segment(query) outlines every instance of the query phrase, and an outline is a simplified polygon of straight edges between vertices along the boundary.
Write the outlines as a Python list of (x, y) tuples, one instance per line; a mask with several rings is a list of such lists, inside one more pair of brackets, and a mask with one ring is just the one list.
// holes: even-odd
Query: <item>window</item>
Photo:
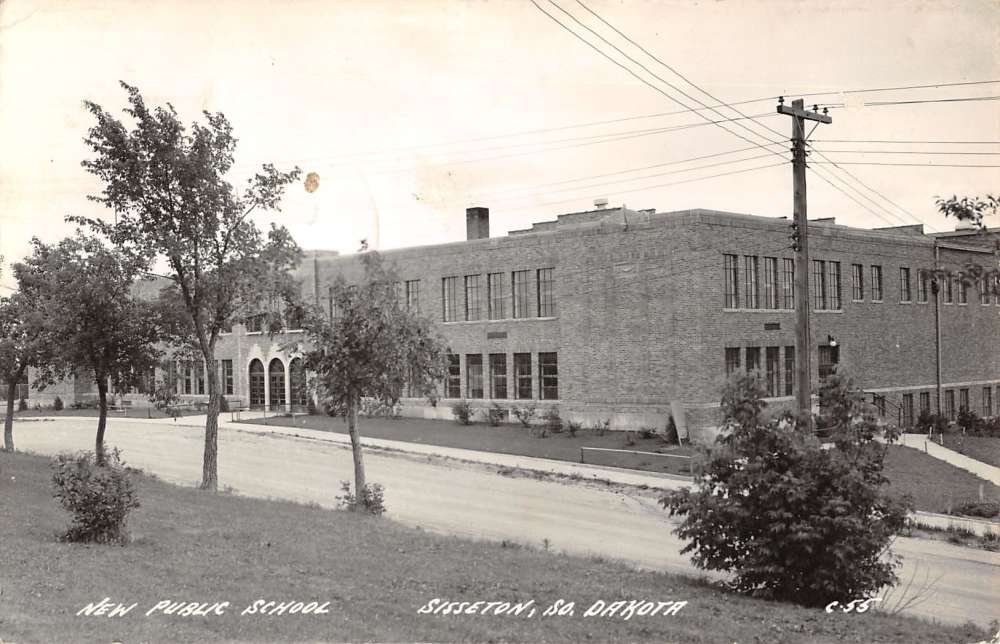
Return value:
[(839, 361), (839, 347), (835, 346), (824, 345), (818, 347), (818, 373), (820, 382), (824, 381), (835, 372), (835, 368)]
[(921, 392), (919, 395), (919, 409), (920, 413), (930, 413), (930, 392)]
[(456, 354), (448, 354), (448, 370), (446, 379), (445, 398), (461, 398), (460, 384), (461, 380), (460, 375), (460, 357)]
[(886, 400), (884, 396), (877, 394), (873, 394), (873, 403), (880, 417), (885, 417), (886, 413)]
[(943, 282), (944, 292), (944, 300), (945, 304), (953, 304), (953, 295), (952, 280), (950, 276), (945, 276), (947, 277), (942, 278)]
[(725, 350), (725, 372), (727, 377), (731, 375), (740, 369), (740, 347), (727, 347)]
[(744, 307), (748, 309), (755, 309), (760, 308), (759, 291), (759, 261), (757, 256), (744, 256), (745, 267), (744, 274)]
[(724, 261), (725, 299), (724, 304), (725, 308), (734, 309), (739, 307), (738, 274), (737, 255), (724, 254)]
[(489, 354), (490, 383), (490, 397), (493, 399), (507, 399), (507, 365), (506, 354)]
[(465, 302), (466, 312), (465, 319), (468, 321), (480, 320), (480, 275), (469, 275), (465, 276)]
[(992, 394), (992, 387), (987, 386), (982, 389), (982, 417), (990, 417), (993, 415)]
[(883, 301), (883, 288), (882, 267), (877, 265), (871, 265), (871, 297), (872, 301)]
[(928, 302), (929, 283), (930, 279), (926, 271), (922, 269), (918, 271), (918, 303), (924, 303)]
[(489, 306), (489, 319), (494, 320), (504, 319), (506, 317), (505, 308), (506, 296), (504, 284), (504, 273), (489, 273), (487, 282)]
[(749, 373), (755, 370), (760, 370), (761, 366), (760, 362), (761, 358), (761, 352), (760, 347), (747, 347), (746, 352), (746, 371)]
[(914, 419), (914, 402), (912, 393), (907, 393), (902, 395), (902, 407), (901, 411), (902, 415), (902, 427), (912, 427)]
[(779, 347), (766, 347), (766, 361), (765, 366), (766, 380), (766, 384), (768, 396), (775, 397), (779, 395), (779, 371), (780, 367), (779, 352)]
[(554, 296), (554, 268), (538, 269), (537, 278), (538, 317), (550, 317), (555, 316), (556, 312)]
[(457, 310), (458, 302), (458, 290), (459, 286), (458, 281), (459, 278), (457, 276), (443, 278), (442, 285), (443, 319), (444, 322), (458, 321), (458, 314)]
[(195, 393), (198, 395), (205, 395), (205, 379), (204, 366), (201, 361), (196, 361), (194, 369), (195, 371), (195, 380), (196, 388)]
[(959, 411), (969, 411), (969, 388), (963, 388), (959, 390)]
[(793, 259), (786, 258), (782, 260), (783, 266), (783, 278), (782, 282), (783, 298), (782, 307), (786, 309), (794, 309), (794, 303), (795, 264)]
[(852, 300), (857, 301), (864, 301), (864, 282), (863, 265), (859, 264), (852, 264)]
[(553, 352), (551, 353), (538, 353), (540, 380), (540, 399), (547, 400), (556, 400), (559, 398), (558, 391), (558, 373), (557, 354)]
[(192, 394), (192, 367), (190, 362), (184, 363), (184, 394)]
[(481, 354), (466, 354), (466, 397), (473, 399), (480, 399), (484, 397), (483, 382), (483, 359)]
[(512, 305), (512, 318), (524, 318), (529, 316), (529, 271), (524, 270), (512, 272), (512, 288), (513, 292)]
[(778, 309), (778, 283), (777, 258), (771, 257), (764, 257), (764, 280), (763, 284), (764, 308), (771, 309)]
[(413, 310), (419, 310), (420, 288), (420, 279), (416, 280), (409, 280), (405, 282), (406, 307)]
[(267, 380), (264, 365), (258, 358), (251, 361), (249, 369), (249, 394), (251, 407), (261, 407), (265, 405), (266, 401), (266, 386)]
[(233, 395), (234, 391), (234, 380), (233, 361), (230, 359), (224, 359), (221, 361), (222, 373), (222, 383), (223, 393), (226, 395)]
[(517, 399), (530, 399), (533, 397), (532, 392), (532, 374), (531, 353), (516, 353), (513, 355), (514, 363), (515, 392)]
[(823, 260), (813, 260), (813, 286), (814, 310), (827, 310), (826, 270), (826, 262)]
[(958, 289), (958, 304), (963, 305), (968, 303), (968, 283), (964, 276), (959, 278)]
[(989, 284), (988, 277), (984, 274), (979, 282), (979, 287), (980, 301), (982, 305), (990, 305), (990, 297)]
[(786, 346), (784, 352), (784, 377), (785, 395), (790, 396), (794, 394), (795, 372), (795, 346)]
[(841, 271), (840, 262), (831, 261), (829, 264), (829, 289), (830, 289), (828, 305), (831, 310), (841, 310)]
[[(900, 302), (911, 302), (912, 300), (910, 277), (910, 269), (907, 267), (900, 267)], [(911, 396), (911, 404), (912, 402), (912, 394)]]
[(945, 414), (949, 421), (954, 421), (956, 417), (955, 406), (955, 395), (954, 390), (945, 390)]

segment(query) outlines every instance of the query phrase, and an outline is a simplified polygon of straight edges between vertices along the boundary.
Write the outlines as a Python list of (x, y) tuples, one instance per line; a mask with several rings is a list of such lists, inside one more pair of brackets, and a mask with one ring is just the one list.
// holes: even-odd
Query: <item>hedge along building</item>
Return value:
[[(424, 399), (403, 398), (403, 415), (450, 418), (450, 402), (464, 397), (476, 407), (556, 406), (563, 418), (591, 422), (609, 418), (613, 428), (663, 427), (670, 415), (694, 438), (707, 437), (718, 423), (720, 390), (729, 371), (759, 368), (773, 406), (793, 405), (794, 303), (788, 220), (702, 210), (661, 213), (612, 208), (568, 214), (501, 237), (490, 238), (488, 209), (468, 209), (466, 241), (382, 252), (401, 280), (399, 295), (433, 321), (450, 348), (449, 375), (439, 389), (441, 400), (434, 406)], [(918, 226), (870, 230), (837, 226), (832, 219), (812, 221), (810, 281), (813, 389), (834, 364), (842, 365), (878, 402), (889, 420), (911, 425), (921, 408), (937, 410), (937, 308), (940, 331), (941, 410), (952, 418), (962, 406), (984, 415), (996, 414), (1000, 399), (1000, 299), (977, 285), (944, 284), (937, 297), (920, 273), (937, 265), (956, 270), (969, 263), (993, 267), (997, 259), (983, 237), (968, 230), (929, 236)], [(294, 328), (272, 337), (249, 324), (221, 337), (217, 348), (224, 394), (239, 404), (285, 410), (307, 403), (299, 350), (288, 349), (305, 335)], [(329, 290), (338, 275), (356, 281), (363, 274), (358, 257), (318, 251), (309, 253), (296, 272), (306, 298), (333, 314)], [(204, 379), (197, 365), (180, 365), (176, 386), (184, 399), (203, 400)]]

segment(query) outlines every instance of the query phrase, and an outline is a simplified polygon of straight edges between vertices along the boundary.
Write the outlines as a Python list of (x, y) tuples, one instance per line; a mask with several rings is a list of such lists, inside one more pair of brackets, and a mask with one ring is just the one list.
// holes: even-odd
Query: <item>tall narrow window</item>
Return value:
[(406, 304), (409, 309), (414, 310), (419, 310), (420, 290), (420, 279), (415, 280), (408, 280), (405, 284)]
[(465, 320), (470, 321), (479, 320), (481, 316), (480, 297), (480, 275), (469, 275), (465, 276), (465, 297), (466, 313)]
[(461, 398), (461, 383), (460, 356), (456, 354), (448, 354), (448, 368), (445, 391), (445, 398)]
[(785, 346), (784, 353), (784, 388), (786, 397), (794, 394), (795, 372), (795, 346)]
[(945, 276), (941, 278), (942, 288), (944, 295), (944, 304), (953, 304), (953, 297), (952, 278), (949, 276)]
[(920, 413), (930, 413), (930, 392), (921, 392), (919, 395), (919, 409)]
[(760, 347), (746, 347), (746, 369), (748, 373), (752, 372), (756, 370), (759, 371), (761, 367), (761, 351)]
[(778, 277), (777, 258), (773, 257), (764, 257), (764, 280), (763, 284), (764, 308), (771, 309), (778, 309)]
[(744, 307), (748, 309), (755, 309), (760, 308), (759, 295), (759, 262), (757, 256), (744, 256), (745, 264), (744, 276), (745, 280), (744, 289)]
[(963, 388), (959, 390), (959, 410), (968, 412), (970, 408), (969, 403), (969, 388)]
[(954, 390), (945, 390), (945, 414), (949, 421), (953, 421), (956, 419), (955, 402), (955, 397)]
[(775, 397), (779, 395), (779, 387), (780, 359), (779, 357), (780, 347), (767, 347), (765, 356), (766, 360), (765, 364), (766, 384), (768, 396)]
[(993, 415), (992, 392), (992, 387), (988, 386), (982, 388), (982, 417), (990, 417)]
[(787, 309), (792, 309), (795, 307), (794, 300), (795, 265), (793, 259), (785, 258), (782, 260), (783, 266), (782, 292), (782, 308)]
[(909, 267), (900, 267), (900, 302), (911, 302), (912, 300), (911, 294), (910, 271)]
[(504, 273), (489, 273), (488, 279), (489, 319), (494, 320), (504, 319), (506, 316), (505, 308), (506, 298)]
[(737, 255), (724, 254), (724, 282), (725, 294), (724, 307), (730, 309), (739, 308), (738, 273)]
[(495, 399), (507, 399), (507, 356), (503, 353), (498, 354), (490, 354), (489, 358), (490, 380), (490, 398)]
[(871, 295), (872, 301), (883, 301), (883, 290), (882, 267), (878, 265), (871, 265)]
[(966, 278), (963, 276), (958, 278), (958, 304), (962, 305), (968, 303), (968, 283)]
[(520, 271), (516, 271), (512, 273), (512, 318), (524, 318), (529, 316), (529, 271), (524, 270)]
[(515, 393), (517, 399), (532, 399), (533, 395), (531, 353), (516, 353), (513, 355), (514, 365)]
[(558, 371), (557, 354), (551, 351), (551, 353), (538, 353), (540, 380), (540, 399), (545, 400), (556, 400), (559, 398), (558, 391)]
[(815, 310), (827, 310), (826, 267), (826, 262), (823, 260), (813, 260), (813, 293), (814, 301), (813, 306)]
[(913, 426), (914, 422), (914, 402), (912, 393), (907, 393), (902, 395), (902, 426), (908, 428)]
[(538, 317), (551, 317), (556, 315), (556, 308), (554, 294), (554, 268), (546, 268), (537, 270), (537, 281)]
[(829, 298), (828, 305), (831, 310), (841, 310), (841, 271), (840, 262), (829, 261)]
[(852, 300), (857, 301), (864, 301), (864, 276), (863, 265), (859, 264), (852, 264)]
[(877, 394), (873, 394), (873, 403), (880, 417), (886, 417), (886, 400), (884, 396)]
[(443, 278), (442, 285), (443, 322), (452, 322), (458, 320), (459, 286), (459, 278), (456, 276)]
[(922, 269), (918, 269), (918, 303), (928, 303), (929, 283), (929, 277), (926, 271)]
[(205, 395), (205, 381), (204, 364), (200, 361), (195, 361), (194, 365), (196, 378), (196, 389), (195, 393), (199, 395)]
[(466, 397), (473, 399), (480, 399), (484, 397), (483, 382), (483, 358), (481, 354), (466, 354)]
[(818, 374), (821, 383), (826, 381), (834, 373), (839, 360), (839, 347), (835, 346), (823, 345), (818, 348)]
[(224, 359), (221, 361), (222, 375), (223, 393), (226, 395), (233, 395), (234, 391), (234, 380), (233, 361), (230, 359)]
[(980, 301), (982, 305), (989, 305), (990, 303), (989, 281), (987, 276), (984, 274), (979, 282), (979, 289)]
[(184, 394), (192, 394), (192, 366), (190, 362), (186, 362), (183, 367), (184, 371)]
[(740, 347), (727, 347), (725, 350), (725, 372), (727, 377), (731, 375), (740, 369)]

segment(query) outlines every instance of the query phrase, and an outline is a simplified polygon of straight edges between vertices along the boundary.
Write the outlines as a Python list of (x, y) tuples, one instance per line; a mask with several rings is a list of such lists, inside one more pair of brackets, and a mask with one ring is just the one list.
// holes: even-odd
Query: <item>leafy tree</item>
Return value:
[(885, 494), (882, 467), (886, 447), (874, 440), (878, 429), (873, 411), (846, 378), (834, 375), (821, 389), (823, 424), (833, 432), (833, 445), (825, 450), (804, 421), (787, 414), (775, 419), (768, 416), (761, 381), (745, 374), (736, 374), (727, 386), (722, 401), (725, 418), (722, 434), (697, 468), (694, 487), (668, 493), (660, 502), (670, 513), (684, 518), (674, 532), (689, 541), (681, 552), (693, 552), (693, 563), (701, 568), (735, 572), (733, 586), (741, 593), (821, 607), (833, 599), (860, 598), (898, 580), (894, 571), (899, 559), (888, 553), (893, 537), (903, 528), (908, 505)]
[[(942, 268), (924, 269), (920, 272), (929, 278), (932, 291), (936, 296), (940, 288), (940, 282), (946, 280), (955, 280), (967, 286), (982, 284), (987, 293), (1000, 297), (1000, 237), (993, 240), (994, 259), (992, 267), (985, 267), (969, 262), (965, 263), (960, 269), (956, 270)], [(962, 222), (971, 223), (984, 238), (989, 230), (985, 221), (986, 216), (996, 216), (1000, 210), (1000, 197), (988, 194), (984, 197), (958, 197), (954, 195), (947, 198), (937, 197), (935, 201), (938, 211), (946, 217), (952, 217)]]
[(46, 346), (36, 333), (40, 318), (29, 297), (19, 291), (8, 297), (0, 297), (0, 382), (6, 383), (6, 413), (4, 425), (4, 451), (14, 451), (13, 428), (14, 405), (18, 395), (18, 384), (24, 379), (29, 367), (37, 366), (45, 363)]
[(366, 483), (358, 425), (358, 413), (362, 398), (371, 398), (390, 407), (397, 403), (406, 384), (423, 395), (433, 396), (435, 386), (444, 376), (445, 347), (427, 319), (416, 314), (400, 303), (397, 291), (398, 280), (394, 273), (386, 269), (380, 255), (372, 252), (361, 255), (364, 273), (362, 284), (350, 285), (340, 276), (333, 288), (333, 301), (337, 315), (331, 319), (315, 309), (307, 316), (305, 327), (309, 343), (313, 348), (305, 353), (305, 367), (314, 374), (313, 384), (328, 413), (342, 416), (347, 420), (352, 446), (355, 475), (355, 494), (365, 509), (370, 490)]
[(109, 385), (117, 391), (125, 390), (156, 365), (159, 353), (156, 344), (160, 336), (154, 306), (131, 293), (140, 267), (136, 260), (107, 247), (96, 237), (78, 234), (49, 246), (34, 238), (32, 255), (13, 267), (21, 291), (31, 296), (40, 315), (40, 324), (35, 330), (50, 348), (50, 360), (39, 369), (38, 381), (49, 384), (81, 372), (89, 373), (98, 387), (99, 412), (95, 446), (96, 464), (103, 467), (106, 459), (104, 440), (107, 418)]
[[(204, 113), (204, 121), (185, 128), (172, 105), (149, 109), (137, 88), (121, 83), (128, 95), (128, 107), (123, 110), (132, 121), (132, 129), (92, 101), (85, 104), (97, 121), (85, 140), (96, 156), (82, 165), (105, 183), (102, 195), (89, 197), (116, 212), (116, 223), (73, 217), (111, 240), (117, 248), (140, 259), (148, 269), (164, 264), (170, 285), (165, 293), (186, 316), (177, 338), (198, 351), (207, 366), (208, 403), (201, 488), (217, 490), (217, 441), (220, 398), (215, 349), (218, 336), (257, 311), (262, 301), (270, 301), (269, 295), (288, 297), (296, 290), (287, 272), (298, 263), (302, 253), (285, 228), (273, 225), (265, 236), (249, 217), (254, 211), (278, 211), (285, 187), (299, 178), (299, 168), (283, 173), (268, 163), (238, 191), (226, 178), (232, 168), (236, 144), (230, 124), (222, 113)], [(266, 314), (275, 321), (281, 312), (276, 307)]]

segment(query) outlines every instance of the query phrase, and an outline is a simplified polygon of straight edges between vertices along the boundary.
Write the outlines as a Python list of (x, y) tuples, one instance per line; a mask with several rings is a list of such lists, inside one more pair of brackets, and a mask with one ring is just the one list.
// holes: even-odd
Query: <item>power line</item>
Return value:
[(935, 89), (943, 87), (971, 86), (975, 85), (1000, 84), (1000, 80), (982, 80), (980, 81), (948, 82), (942, 83), (919, 85), (874, 88), (849, 90), (802, 94), (802, 96), (807, 96), (812, 97), (845, 94), (869, 93), (920, 89)]
[(846, 139), (814, 139), (813, 143), (870, 143), (893, 144), (927, 144), (950, 145), (1000, 145), (1000, 141), (965, 141), (943, 140), (903, 140), (899, 139), (891, 140), (886, 139), (880, 140)]
[(981, 156), (1000, 156), (1000, 152), (984, 152), (962, 151), (932, 151), (910, 150), (898, 150), (856, 149), (840, 150), (834, 149), (826, 149), (827, 152), (833, 154), (851, 153), (870, 154), (890, 154), (913, 155), (958, 155)]
[(929, 163), (916, 163), (872, 162), (850, 161), (833, 161), (828, 159), (824, 161), (813, 161), (817, 164), (848, 165), (894, 166), (901, 167), (943, 167), (966, 168), (1000, 168), (1000, 165), (972, 164)]
[[(832, 173), (829, 173), (829, 178), (820, 173), (817, 168), (807, 164), (807, 168), (812, 171), (814, 175), (822, 180), (836, 190), (882, 221), (894, 227), (899, 223), (891, 221), (866, 205), (860, 201), (851, 194), (845, 191), (845, 188), (852, 191), (861, 198), (870, 203), (884, 212), (889, 216), (894, 218), (900, 222), (907, 223), (903, 218), (891, 212), (884, 206), (876, 202), (865, 195), (860, 191)], [(831, 181), (836, 180), (843, 184), (844, 189)], [(824, 172), (829, 172), (827, 169), (823, 168)]]
[[(982, 97), (967, 97), (932, 99), (928, 99), (901, 101), (876, 101), (863, 103), (862, 106), (867, 107), (920, 104), (937, 103), (971, 102), (1000, 100), (1000, 96), (986, 96)], [(831, 108), (831, 109), (848, 107), (845, 103), (836, 103), (822, 104), (818, 106)]]

